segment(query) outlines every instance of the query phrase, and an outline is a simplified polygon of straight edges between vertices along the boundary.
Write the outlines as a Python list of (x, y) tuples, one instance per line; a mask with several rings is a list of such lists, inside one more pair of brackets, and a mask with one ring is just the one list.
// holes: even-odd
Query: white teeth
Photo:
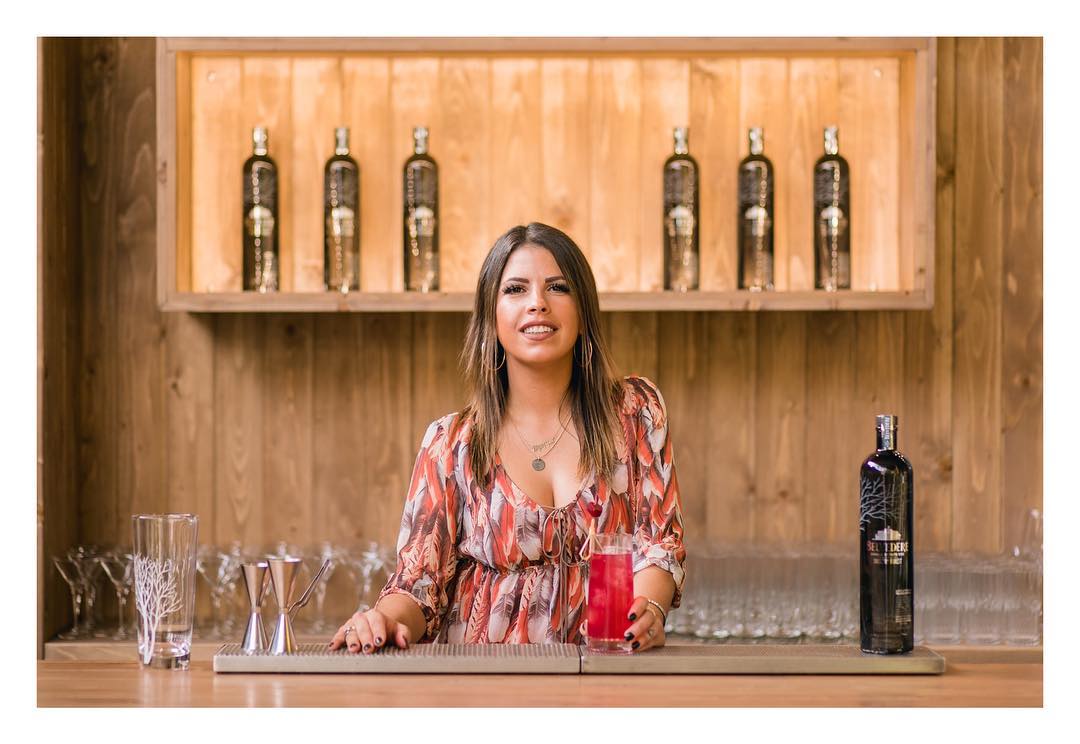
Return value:
[(553, 328), (546, 326), (532, 326), (534, 327), (527, 328), (524, 332), (527, 334), (531, 334), (535, 335), (544, 333), (549, 332), (554, 330)]

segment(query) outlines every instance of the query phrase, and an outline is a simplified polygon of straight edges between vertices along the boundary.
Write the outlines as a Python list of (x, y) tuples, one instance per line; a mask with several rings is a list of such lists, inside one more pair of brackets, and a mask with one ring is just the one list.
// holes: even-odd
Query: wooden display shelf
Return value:
[[(936, 40), (923, 38), (809, 39), (638, 38), (518, 39), (166, 39), (158, 39), (158, 298), (161, 309), (202, 312), (293, 311), (309, 312), (469, 311), (479, 265), (497, 236), (513, 225), (536, 220), (557, 226), (575, 239), (589, 258), (606, 311), (736, 310), (926, 309), (933, 303), (936, 94)], [(241, 291), (241, 172), (255, 124), (270, 128), (270, 153), (279, 163), (281, 294), (271, 298)], [(852, 291), (836, 294), (813, 291), (811, 168), (822, 150), (822, 128), (838, 124), (841, 150), (852, 170)], [(332, 147), (333, 127), (345, 125), (352, 131), (352, 151), (361, 168), (361, 291), (345, 298), (322, 291), (322, 169)], [(411, 127), (428, 125), (432, 152), (440, 168), (441, 293), (425, 296), (403, 293), (400, 168), (411, 151)], [(736, 292), (736, 176), (750, 126), (765, 127), (765, 152), (777, 167), (774, 293)], [(700, 163), (701, 291), (679, 295), (662, 291), (662, 165), (671, 150), (672, 127), (690, 126), (690, 152)]]
[[(813, 310), (926, 309), (931, 306), (923, 293), (914, 291), (892, 292), (861, 292), (849, 291), (830, 293), (818, 291), (758, 292), (735, 290), (723, 292), (644, 292), (600, 293), (601, 311), (722, 311)], [(467, 292), (406, 293), (402, 292), (358, 292), (345, 295), (331, 292), (281, 293), (226, 292), (214, 293), (183, 292), (172, 295), (161, 308), (166, 311), (209, 312), (305, 312), (472, 312), (474, 294)]]

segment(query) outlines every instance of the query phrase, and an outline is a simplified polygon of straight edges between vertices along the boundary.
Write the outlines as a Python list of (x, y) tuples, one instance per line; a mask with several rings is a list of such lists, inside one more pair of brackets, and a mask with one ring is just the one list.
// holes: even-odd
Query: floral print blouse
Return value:
[(510, 479), (496, 455), (491, 485), (485, 489), (474, 477), (468, 458), (471, 423), (463, 421), (451, 437), (457, 413), (433, 421), (424, 435), (406, 498), (397, 547), (397, 567), (379, 596), (404, 592), (419, 604), (427, 624), (421, 642), (454, 643), (583, 643), (585, 592), (583, 566), (578, 557), (592, 519), (585, 507), (589, 502), (601, 505), (597, 533), (621, 532), (634, 534), (633, 572), (656, 565), (672, 574), (676, 586), (672, 607), (680, 605), (684, 575), (685, 553), (680, 499), (664, 401), (655, 384), (643, 377), (626, 377), (620, 415), (624, 436), (619, 459), (610, 482), (592, 475), (574, 500), (561, 508), (538, 505)]

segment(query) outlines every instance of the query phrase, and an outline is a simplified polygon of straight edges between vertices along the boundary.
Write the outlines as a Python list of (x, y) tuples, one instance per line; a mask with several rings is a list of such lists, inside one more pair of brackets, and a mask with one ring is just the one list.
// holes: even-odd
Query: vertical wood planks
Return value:
[(1043, 277), (1042, 254), (1043, 237), (1042, 170), (1043, 154), (1042, 39), (1005, 39), (1003, 53), (1004, 78), (1004, 150), (1002, 344), (1003, 508), (1004, 548), (1020, 544), (1023, 523), (1020, 516), (1029, 508), (1042, 508), (1043, 419), (1042, 368), (1042, 285)]
[(264, 344), (266, 317), (245, 314), (222, 314), (217, 317), (215, 336), (214, 373), (214, 406), (215, 492), (217, 503), (215, 515), (215, 533), (203, 535), (202, 541), (221, 545), (236, 540), (248, 545), (258, 544), (272, 537), (263, 533), (262, 519), (264, 488), (264, 374), (262, 349)]
[(806, 498), (805, 515), (808, 540), (815, 543), (844, 542), (856, 533), (858, 502), (858, 469), (862, 457), (872, 450), (858, 433), (864, 422), (854, 415), (853, 395), (858, 361), (856, 355), (856, 312), (816, 312), (807, 314), (806, 399)]
[(690, 73), (690, 152), (698, 162), (701, 171), (700, 188), (700, 288), (704, 291), (733, 290), (737, 285), (737, 253), (736, 226), (737, 164), (741, 158), (739, 110), (732, 102), (739, 100), (738, 62), (730, 59), (693, 59)]
[(839, 151), (848, 160), (851, 170), (851, 281), (853, 290), (894, 290), (899, 288), (898, 205), (895, 195), (898, 182), (899, 156), (899, 64), (895, 58), (841, 59), (838, 63)]
[(915, 473), (915, 530), (923, 550), (946, 551), (950, 546), (952, 511), (953, 440), (952, 392), (953, 346), (953, 269), (955, 205), (956, 89), (955, 39), (939, 39), (937, 76), (938, 86), (936, 149), (937, 167), (934, 285), (935, 301), (932, 311), (904, 313), (905, 335), (905, 406), (907, 413), (900, 445), (912, 463)]
[(542, 175), (539, 144), (541, 103), (539, 61), (529, 58), (507, 58), (491, 60), (491, 115), (490, 204), (488, 233), (492, 242), (512, 226), (527, 224), (534, 220), (541, 203), (540, 187)]
[(489, 233), (490, 178), (492, 163), (489, 154), (491, 137), (490, 88), (490, 63), (487, 59), (447, 57), (440, 60), (440, 95), (442, 127), (437, 139), (431, 140), (432, 154), (439, 166), (440, 226), (440, 288), (445, 291), (474, 291), (482, 262), (497, 235)]
[(1002, 247), (1003, 125), (1003, 43), (1001, 39), (958, 39), (956, 82), (958, 91), (956, 157), (957, 165), (954, 306), (954, 336), (953, 401), (955, 469), (953, 495), (953, 548), (965, 550), (999, 550), (1001, 538), (1002, 410)]
[(646, 377), (654, 381), (658, 381), (660, 345), (658, 313), (641, 313), (619, 312), (617, 313), (603, 313), (601, 317), (607, 342), (619, 374), (623, 376), (633, 375)]
[(790, 290), (810, 290), (814, 289), (815, 258), (814, 254), (813, 165), (823, 152), (823, 129), (837, 122), (837, 92), (838, 78), (836, 59), (795, 58), (790, 61), (789, 92), (792, 124), (787, 158), (776, 166), (782, 169), (781, 178), (787, 182), (785, 203), (780, 207), (786, 212), (787, 236), (787, 260), (777, 264), (777, 278)]
[[(590, 178), (593, 149), (589, 134), (589, 96), (590, 62), (586, 59), (542, 58), (540, 62), (541, 100), (540, 133), (542, 185), (537, 219), (563, 231), (575, 241), (587, 258), (591, 257), (593, 248), (590, 230), (591, 201)], [(490, 243), (498, 236), (497, 232), (492, 234)]]
[[(241, 118), (240, 125), (245, 147), (240, 157), (240, 164), (252, 153), (252, 129), (258, 125), (268, 129), (268, 154), (276, 163), (278, 170), (278, 223), (275, 227), (279, 234), (279, 285), (282, 291), (292, 291), (294, 285), (294, 236), (289, 230), (293, 222), (292, 197), (293, 181), (297, 178), (293, 157), (294, 132), (292, 125), (292, 63), (287, 57), (246, 57), (242, 59), (241, 76)], [(243, 193), (241, 189), (242, 177), (238, 177), (237, 182), (227, 201), (235, 211), (242, 213), (240, 206)], [(242, 270), (242, 250), (239, 258)]]
[(591, 219), (590, 230), (590, 260), (600, 291), (632, 291), (640, 285), (638, 258), (641, 244), (640, 191), (642, 182), (641, 149), (641, 126), (642, 76), (640, 64), (631, 58), (598, 58), (592, 60), (590, 75), (590, 140), (593, 150), (590, 166)]
[(397, 172), (397, 159), (390, 146), (390, 60), (384, 57), (345, 58), (342, 62), (342, 79), (343, 89), (342, 118), (350, 128), (352, 154), (360, 169), (360, 285), (362, 291), (385, 292), (398, 288), (393, 282), (396, 270), (400, 276), (402, 262), (400, 197), (395, 195), (401, 190), (401, 176)]
[(391, 78), (390, 101), (391, 108), (389, 141), (391, 152), (391, 168), (394, 176), (388, 181), (396, 195), (392, 204), (395, 228), (391, 243), (395, 248), (397, 260), (391, 264), (390, 289), (394, 291), (404, 291), (404, 247), (402, 231), (402, 218), (404, 206), (403, 187), (403, 170), (405, 161), (414, 153), (413, 128), (419, 126), (426, 126), (431, 134), (431, 145), (436, 147), (443, 129), (438, 96), (440, 59), (434, 58), (396, 57), (391, 59)]
[(805, 536), (805, 517), (806, 485), (803, 473), (806, 454), (806, 366), (807, 360), (806, 313), (765, 313), (758, 319), (755, 409), (755, 507), (759, 514), (769, 516), (756, 520), (754, 538), (768, 542), (801, 541)]
[(268, 538), (302, 544), (311, 537), (313, 522), (312, 490), (313, 400), (314, 319), (309, 315), (272, 315), (265, 318), (264, 357), (264, 382), (262, 387), (265, 436), (263, 441), (264, 473), (262, 533)]
[(250, 131), (242, 131), (238, 103), (241, 99), (241, 63), (238, 57), (196, 57), (191, 60), (191, 110), (192, 114), (191, 189), (192, 290), (198, 292), (238, 291), (242, 289), (242, 165), (250, 151)]
[(759, 317), (752, 313), (710, 313), (707, 320), (709, 413), (710, 421), (705, 433), (707, 443), (706, 490), (708, 497), (705, 534), (708, 538), (731, 542), (748, 542), (754, 535), (759, 522), (755, 487), (756, 457), (756, 369)]
[[(787, 267), (790, 253), (788, 216), (789, 188), (794, 175), (786, 171), (787, 159), (783, 157), (792, 136), (791, 126), (787, 61), (783, 59), (761, 58), (748, 58), (739, 61), (739, 127), (735, 139), (738, 144), (738, 157), (728, 166), (737, 172), (739, 161), (749, 153), (748, 129), (759, 126), (764, 128), (764, 153), (772, 162), (774, 169), (774, 282), (776, 290), (781, 291), (788, 289)], [(738, 197), (734, 194), (726, 208), (737, 215)]]
[[(412, 318), (411, 377), (411, 423), (406, 442), (414, 457), (428, 425), (435, 420), (453, 412), (460, 412), (467, 403), (463, 382), (458, 370), (458, 354), (463, 344), (469, 315), (462, 313), (417, 313)], [(403, 504), (405, 493), (387, 495), (392, 505), (397, 500)]]
[[(341, 62), (335, 57), (296, 58), (292, 63), (292, 120), (293, 132), (290, 172), (280, 174), (290, 196), (291, 212), (286, 215), (289, 222), (281, 233), (282, 244), (288, 240), (291, 257), (292, 292), (324, 291), (324, 248), (323, 201), (325, 161), (334, 153), (334, 128), (343, 124)], [(282, 262), (287, 250), (282, 245)]]
[(636, 288), (640, 291), (658, 291), (663, 289), (664, 266), (663, 219), (663, 164), (673, 151), (673, 127), (690, 125), (690, 63), (684, 60), (646, 59), (641, 62), (642, 73), (640, 183), (640, 235), (638, 243), (638, 283)]

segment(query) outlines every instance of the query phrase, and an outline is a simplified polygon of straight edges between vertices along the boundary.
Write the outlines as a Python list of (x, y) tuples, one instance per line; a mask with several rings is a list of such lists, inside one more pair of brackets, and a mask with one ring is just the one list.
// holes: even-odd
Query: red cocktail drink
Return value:
[(629, 534), (599, 534), (589, 564), (587, 607), (587, 644), (589, 652), (606, 653), (629, 653), (631, 649), (630, 642), (625, 639), (625, 632), (631, 624), (627, 617), (633, 598), (632, 539)]

